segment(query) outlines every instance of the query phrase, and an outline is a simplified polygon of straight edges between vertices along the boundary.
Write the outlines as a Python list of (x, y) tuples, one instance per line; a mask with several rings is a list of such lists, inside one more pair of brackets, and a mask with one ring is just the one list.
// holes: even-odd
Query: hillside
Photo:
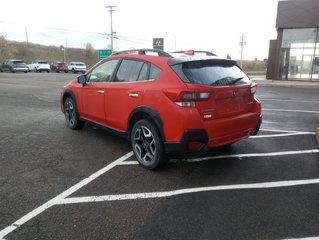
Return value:
[[(64, 61), (64, 52), (61, 47), (53, 46), (46, 46), (42, 45), (23, 42), (17, 42), (0, 39), (0, 62), (2, 62), (6, 59), (19, 59), (24, 60), (27, 64), (35, 60), (39, 60), (39, 59), (48, 61), (49, 63), (55, 61)], [(88, 68), (94, 65), (98, 60), (98, 54), (97, 52), (90, 43), (87, 43), (85, 49), (75, 48), (67, 48), (65, 54), (66, 62), (76, 61), (85, 62)], [(244, 71), (250, 75), (265, 75), (267, 66), (267, 60), (261, 61), (243, 61), (243, 67)]]
[[(46, 46), (42, 45), (23, 42), (6, 41), (6, 51), (1, 51), (0, 61), (2, 62), (6, 59), (19, 59), (24, 60), (27, 64), (35, 60), (39, 60), (39, 59), (48, 61), (49, 63), (55, 61), (64, 61), (64, 52), (61, 47), (51, 46)], [(94, 65), (98, 60), (98, 55), (97, 51), (93, 48), (91, 44), (87, 44), (86, 49), (74, 48), (67, 48), (65, 54), (65, 62), (78, 61), (85, 62), (88, 68)], [(3, 44), (1, 44), (0, 48), (4, 48)]]

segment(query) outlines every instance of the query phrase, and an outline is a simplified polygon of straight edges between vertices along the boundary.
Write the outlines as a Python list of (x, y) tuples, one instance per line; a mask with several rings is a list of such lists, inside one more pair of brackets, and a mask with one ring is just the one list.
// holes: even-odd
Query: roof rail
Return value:
[(162, 50), (158, 49), (132, 49), (130, 50), (119, 51), (112, 54), (112, 55), (127, 54), (133, 54), (148, 55), (146, 54), (147, 52), (158, 53), (158, 56), (171, 57), (173, 56), (168, 53)]

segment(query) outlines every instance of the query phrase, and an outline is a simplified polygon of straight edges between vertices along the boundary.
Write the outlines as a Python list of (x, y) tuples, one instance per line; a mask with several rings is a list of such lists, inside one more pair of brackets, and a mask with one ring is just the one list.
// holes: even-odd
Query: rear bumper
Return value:
[[(165, 142), (165, 152), (169, 154), (173, 154), (178, 153), (178, 154), (206, 152), (210, 148), (222, 146), (230, 144), (257, 134), (261, 125), (262, 119), (261, 115), (252, 114), (248, 114), (236, 119), (231, 119), (227, 120), (223, 119), (223, 121), (217, 121), (211, 124), (208, 131), (201, 129), (190, 129), (185, 131), (180, 142)], [(197, 149), (190, 149), (190, 144), (195, 143), (197, 144)], [(238, 124), (242, 128), (237, 128), (234, 131), (234, 124)], [(232, 128), (232, 131), (227, 130)]]
[(26, 68), (13, 68), (13, 71), (22, 72), (28, 71), (30, 69)]
[(206, 131), (202, 129), (193, 129), (191, 130), (186, 130), (184, 133), (182, 138), (180, 142), (166, 142), (165, 145), (165, 152), (169, 154), (174, 153), (178, 153), (182, 154), (191, 152), (189, 149), (189, 143), (192, 142), (198, 142), (202, 143), (202, 145), (198, 150), (197, 152), (203, 151), (208, 142), (208, 137)]

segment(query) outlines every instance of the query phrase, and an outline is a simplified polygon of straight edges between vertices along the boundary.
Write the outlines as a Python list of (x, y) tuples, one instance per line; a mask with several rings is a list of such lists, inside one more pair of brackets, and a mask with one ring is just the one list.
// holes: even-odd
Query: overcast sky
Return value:
[(183, 0), (163, 0), (159, 1), (147, 0), (61, 0), (48, 1), (32, 0), (24, 1), (5, 1), (1, 3), (0, 16), (0, 33), (4, 33), (9, 40), (26, 41), (28, 35), (28, 42), (57, 46), (64, 45), (71, 47), (84, 47), (86, 43), (91, 43), (95, 49), (102, 49), (108, 47), (110, 40), (107, 36), (110, 32), (110, 14), (105, 6), (114, 5), (113, 20), (113, 30), (116, 34), (114, 41), (114, 49), (121, 50), (132, 48), (152, 48), (152, 38), (164, 38), (164, 51), (175, 51), (175, 37), (177, 50), (185, 50), (192, 49), (212, 51), (225, 58), (228, 53), (233, 59), (240, 59), (240, 36), (244, 34), (246, 43), (243, 53), (243, 59), (252, 59), (257, 58), (261, 60), (268, 57), (269, 40), (277, 37), (275, 26), (278, 0), (199, 0), (195, 1)]

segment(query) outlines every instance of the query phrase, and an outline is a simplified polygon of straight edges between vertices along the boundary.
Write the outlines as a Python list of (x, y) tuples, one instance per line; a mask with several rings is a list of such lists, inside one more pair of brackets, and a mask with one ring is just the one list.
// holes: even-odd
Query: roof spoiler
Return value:
[(185, 51), (175, 51), (172, 53), (180, 53), (182, 57), (183, 56), (193, 56), (197, 53), (201, 53), (206, 55), (207, 56), (217, 56), (217, 55), (211, 52), (206, 51), (192, 50), (189, 50)]

